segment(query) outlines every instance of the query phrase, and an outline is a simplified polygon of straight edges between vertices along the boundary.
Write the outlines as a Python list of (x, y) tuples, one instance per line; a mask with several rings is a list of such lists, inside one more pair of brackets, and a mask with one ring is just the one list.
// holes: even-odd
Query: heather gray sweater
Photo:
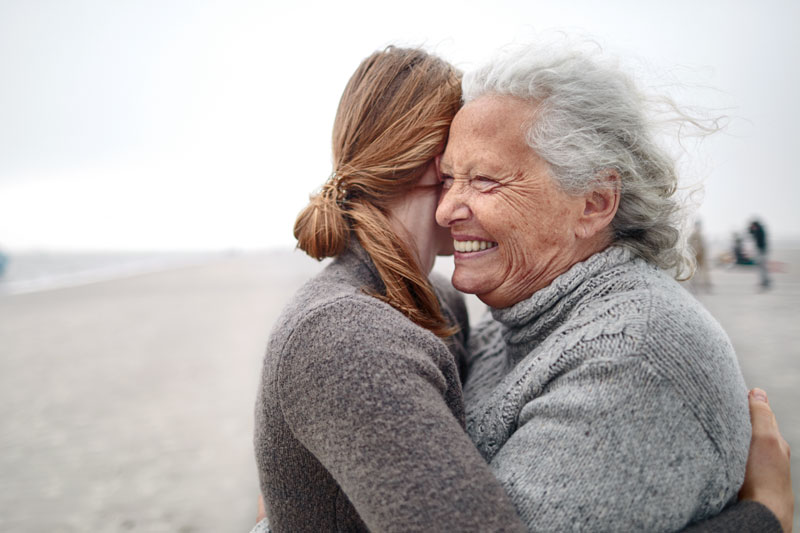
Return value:
[(392, 307), (363, 292), (383, 289), (375, 268), (362, 248), (355, 244), (296, 294), (273, 328), (263, 368), (263, 379), (256, 405), (255, 437), (256, 459), (270, 524), (274, 532), (381, 531), (525, 531), (507, 496), (463, 429), (464, 414), (458, 365), (468, 330), (464, 303), (447, 282), (435, 284), (446, 314), (463, 328), (449, 348), (431, 332), (412, 323)]
[[(734, 499), (743, 479), (750, 437), (750, 428), (745, 386), (732, 348), (724, 331), (696, 300), (668, 276), (620, 247), (611, 247), (578, 264), (527, 300), (508, 308), (496, 310), (476, 328), (470, 341), (469, 373), (464, 389), (469, 434), (506, 489), (530, 531), (673, 531), (717, 513)], [(774, 530), (775, 520), (767, 512), (765, 530)], [(762, 506), (750, 506), (754, 512), (765, 512)]]

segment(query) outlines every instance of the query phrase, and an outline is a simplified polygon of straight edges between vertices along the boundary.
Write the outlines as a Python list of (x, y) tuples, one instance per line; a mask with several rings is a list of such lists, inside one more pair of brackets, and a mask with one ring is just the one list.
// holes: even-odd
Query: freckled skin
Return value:
[(609, 237), (606, 232), (585, 234), (586, 197), (569, 195), (561, 190), (550, 176), (548, 165), (525, 143), (524, 132), (531, 119), (533, 110), (530, 104), (514, 97), (490, 95), (475, 99), (460, 110), (452, 123), (448, 143), (441, 161), (443, 189), (436, 215), (437, 223), (450, 228), (451, 234), (458, 240), (479, 239), (497, 242), (498, 246), (477, 256), (456, 253), (453, 283), (458, 290), (477, 295), (487, 305), (500, 308), (510, 306), (529, 297), (575, 264), (607, 246)]

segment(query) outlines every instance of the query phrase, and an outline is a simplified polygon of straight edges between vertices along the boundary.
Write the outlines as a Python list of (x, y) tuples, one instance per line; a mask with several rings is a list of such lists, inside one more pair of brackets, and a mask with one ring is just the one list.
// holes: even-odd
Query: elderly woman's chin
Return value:
[(453, 286), (458, 290), (465, 293), (475, 295), (486, 304), (492, 307), (506, 307), (515, 303), (504, 283), (508, 276), (503, 267), (498, 247), (494, 246), (488, 249), (471, 252), (462, 252), (456, 249), (455, 256), (455, 267), (452, 279)]
[[(454, 261), (455, 267), (452, 279), (453, 286), (461, 292), (475, 295), (486, 305), (498, 309), (510, 307), (529, 298), (536, 292), (546, 287), (556, 278), (568, 270), (574, 264), (585, 259), (602, 248), (591, 247), (587, 248), (577, 243), (555, 245), (551, 244), (542, 247), (534, 252), (519, 242), (512, 243), (505, 241), (481, 250), (466, 252), (460, 251), (457, 241)], [(510, 253), (515, 247), (523, 252)]]

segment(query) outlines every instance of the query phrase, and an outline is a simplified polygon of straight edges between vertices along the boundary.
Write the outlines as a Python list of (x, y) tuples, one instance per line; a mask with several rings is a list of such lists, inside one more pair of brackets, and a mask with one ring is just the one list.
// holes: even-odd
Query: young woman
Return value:
[(449, 233), (434, 222), (439, 186), (435, 159), (444, 147), (450, 123), (460, 104), (460, 74), (449, 64), (422, 51), (391, 48), (368, 57), (351, 78), (340, 101), (333, 132), (334, 173), (300, 215), (294, 228), (299, 247), (315, 258), (337, 258), (297, 293), (275, 325), (268, 346), (256, 410), (256, 455), (269, 523), (274, 531), (487, 531), (524, 531), (508, 498), (465, 432), (458, 362), (468, 331), (465, 308), (448, 282), (429, 281), (428, 275), (437, 252), (452, 252)]
[(317, 259), (332, 257), (336, 259), (297, 293), (276, 322), (269, 341), (256, 408), (255, 448), (261, 488), (272, 531), (525, 531), (506, 494), (464, 431), (464, 411), (459, 370), (469, 329), (463, 302), (447, 281), (428, 277), (436, 254), (452, 252), (450, 234), (433, 222), (440, 189), (435, 160), (446, 143), (449, 126), (461, 103), (460, 74), (449, 64), (420, 50), (389, 48), (365, 59), (349, 81), (340, 102), (333, 130), (334, 173), (297, 219), (295, 231), (299, 247)]

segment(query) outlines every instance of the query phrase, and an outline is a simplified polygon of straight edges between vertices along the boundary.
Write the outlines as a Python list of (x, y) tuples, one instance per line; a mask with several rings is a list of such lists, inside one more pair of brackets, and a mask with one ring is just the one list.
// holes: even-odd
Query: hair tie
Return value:
[(345, 208), (345, 204), (347, 200), (347, 190), (342, 181), (342, 176), (334, 171), (329, 178), (330, 185), (335, 193), (335, 201), (338, 206), (343, 209)]

